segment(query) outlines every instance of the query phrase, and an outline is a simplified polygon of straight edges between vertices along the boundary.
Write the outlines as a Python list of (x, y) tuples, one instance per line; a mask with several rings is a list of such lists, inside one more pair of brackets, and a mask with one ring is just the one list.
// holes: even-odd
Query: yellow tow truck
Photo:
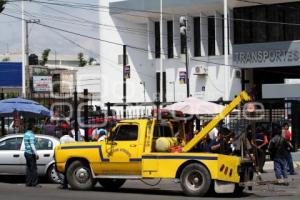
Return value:
[[(228, 115), (243, 101), (249, 101), (250, 98), (246, 92), (241, 92), (225, 109), (209, 122), (193, 139), (182, 146), (180, 151), (171, 152), (163, 149), (162, 146), (157, 146), (159, 142), (166, 144), (166, 140), (170, 142), (170, 147), (176, 145), (172, 123), (169, 120), (164, 122), (152, 119), (125, 120), (118, 123), (105, 141), (95, 142), (82, 142), (66, 144), (58, 146), (55, 150), (55, 157), (56, 167), (59, 172), (64, 173), (72, 189), (81, 190), (86, 190), (90, 189), (98, 182), (106, 189), (111, 190), (115, 190), (119, 188), (129, 179), (178, 179), (185, 194), (189, 196), (202, 196), (212, 189), (218, 193), (231, 193), (242, 190), (244, 188), (238, 184), (242, 182), (250, 181), (253, 164), (243, 159), (239, 156), (200, 152), (195, 152), (193, 149), (216, 125)], [(184, 137), (183, 128), (179, 126), (180, 137)]]

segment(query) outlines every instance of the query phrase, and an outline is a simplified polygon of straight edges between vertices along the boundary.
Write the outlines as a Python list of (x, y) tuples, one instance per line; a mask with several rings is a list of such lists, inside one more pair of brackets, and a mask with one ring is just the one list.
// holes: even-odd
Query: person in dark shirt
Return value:
[(274, 163), (274, 169), (276, 178), (279, 184), (288, 184), (287, 180), (288, 176), (287, 171), (287, 163), (286, 158), (288, 155), (288, 144), (284, 137), (282, 137), (281, 132), (281, 130), (274, 130), (274, 136), (271, 140), (268, 147), (270, 154), (270, 156)]
[(254, 148), (254, 153), (255, 157), (256, 167), (257, 167), (259, 172), (263, 173), (263, 167), (265, 163), (265, 156), (268, 143), (268, 141), (267, 137), (264, 133), (262, 128), (257, 126), (256, 131), (252, 140), (251, 143)]

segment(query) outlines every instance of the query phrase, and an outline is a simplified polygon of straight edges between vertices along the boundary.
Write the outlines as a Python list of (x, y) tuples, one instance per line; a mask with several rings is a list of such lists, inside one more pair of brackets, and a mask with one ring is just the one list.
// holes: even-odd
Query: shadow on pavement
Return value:
[[(10, 184), (16, 183), (20, 184), (24, 183), (25, 185), (25, 176), (19, 175), (0, 175), (0, 182), (5, 183), (12, 183)], [(45, 177), (39, 177), (39, 183), (52, 183)]]

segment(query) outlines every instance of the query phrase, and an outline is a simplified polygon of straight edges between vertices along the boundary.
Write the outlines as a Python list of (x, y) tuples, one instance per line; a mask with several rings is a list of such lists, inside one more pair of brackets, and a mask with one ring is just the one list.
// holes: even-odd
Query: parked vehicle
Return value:
[[(26, 160), (24, 156), (25, 147), (23, 140), (23, 134), (14, 134), (8, 135), (0, 138), (0, 175), (25, 175), (26, 171)], [(39, 160), (37, 161), (38, 171), (39, 176), (44, 176), (48, 177), (50, 181), (56, 183), (60, 183), (60, 179), (55, 169), (54, 160), (53, 158), (54, 154), (54, 148), (60, 144), (59, 140), (51, 136), (43, 135), (36, 135), (36, 148), (39, 156)]]
[(249, 101), (250, 98), (246, 92), (242, 92), (218, 115), (212, 120), (197, 134), (189, 141), (185, 140), (185, 135), (184, 124), (180, 124), (178, 136), (175, 136), (171, 120), (166, 119), (160, 120), (154, 119), (125, 120), (118, 122), (111, 132), (109, 136), (105, 141), (95, 142), (82, 142), (60, 145), (55, 150), (55, 159), (57, 170), (62, 173), (65, 173), (68, 181), (72, 189), (83, 190), (91, 189), (97, 180), (106, 190), (115, 190), (119, 188), (129, 179), (180, 179), (180, 183), (183, 191), (186, 195), (193, 196), (202, 196), (209, 192), (210, 188), (215, 190), (218, 193), (230, 193), (242, 191), (244, 188), (238, 184), (244, 182), (251, 181), (253, 176), (253, 162), (248, 159), (244, 159), (237, 155), (227, 155), (219, 153), (213, 153), (193, 151), (197, 144), (201, 141), (206, 138), (207, 134), (239, 104), (243, 101)]

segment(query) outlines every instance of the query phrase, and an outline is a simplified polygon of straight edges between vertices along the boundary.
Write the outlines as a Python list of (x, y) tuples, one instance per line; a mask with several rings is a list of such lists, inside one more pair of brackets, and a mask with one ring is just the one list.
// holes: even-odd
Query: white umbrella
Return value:
[(221, 112), (222, 112), (225, 107), (222, 105), (217, 104), (206, 101), (193, 97), (190, 97), (185, 100), (185, 101), (172, 104), (164, 108), (165, 109), (171, 111), (180, 111), (185, 114), (196, 115), (208, 115), (217, 114)]

